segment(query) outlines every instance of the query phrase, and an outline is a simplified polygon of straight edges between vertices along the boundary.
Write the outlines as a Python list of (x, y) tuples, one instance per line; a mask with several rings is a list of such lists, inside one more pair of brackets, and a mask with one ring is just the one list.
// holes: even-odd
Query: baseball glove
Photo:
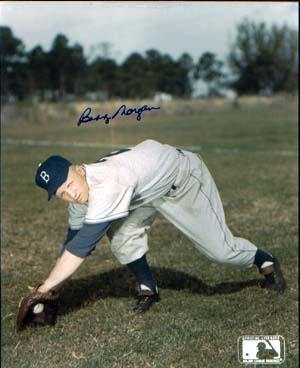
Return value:
[(27, 296), (21, 299), (19, 304), (19, 308), (16, 322), (18, 331), (22, 330), (27, 325), (39, 325), (43, 326), (48, 325), (54, 325), (56, 321), (59, 294), (55, 291), (51, 291), (44, 293), (37, 291), (40, 285), (34, 287), (29, 287), (31, 293)]

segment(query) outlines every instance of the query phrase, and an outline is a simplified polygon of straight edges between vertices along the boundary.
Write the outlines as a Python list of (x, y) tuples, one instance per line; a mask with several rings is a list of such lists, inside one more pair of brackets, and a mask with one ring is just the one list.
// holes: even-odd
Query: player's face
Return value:
[(89, 190), (84, 171), (80, 166), (70, 166), (67, 179), (56, 191), (56, 196), (65, 201), (69, 203), (77, 203), (82, 204), (88, 201)]

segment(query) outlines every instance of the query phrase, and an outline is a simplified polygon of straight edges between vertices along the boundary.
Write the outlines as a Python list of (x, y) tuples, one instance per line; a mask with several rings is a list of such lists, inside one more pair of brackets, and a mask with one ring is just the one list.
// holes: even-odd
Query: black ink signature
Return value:
[(109, 124), (110, 120), (113, 120), (119, 113), (122, 117), (123, 115), (128, 116), (134, 113), (136, 114), (136, 118), (139, 122), (141, 120), (143, 112), (148, 111), (160, 109), (160, 107), (150, 107), (147, 105), (145, 105), (139, 108), (126, 108), (126, 105), (122, 105), (112, 116), (110, 116), (106, 113), (107, 114), (101, 116), (100, 114), (96, 115), (95, 117), (91, 116), (92, 110), (89, 106), (83, 112), (80, 117), (78, 121), (77, 126), (79, 126), (83, 123), (88, 123), (92, 121), (104, 120), (105, 124)]

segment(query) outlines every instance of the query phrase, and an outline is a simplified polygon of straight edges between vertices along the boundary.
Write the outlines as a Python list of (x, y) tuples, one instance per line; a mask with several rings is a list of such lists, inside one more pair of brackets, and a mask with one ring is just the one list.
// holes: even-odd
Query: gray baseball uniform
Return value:
[(214, 181), (201, 157), (190, 152), (179, 150), (171, 146), (162, 144), (152, 140), (147, 140), (122, 153), (109, 155), (96, 163), (84, 165), (89, 191), (89, 201), (86, 205), (69, 204), (69, 227), (73, 230), (78, 230), (85, 226), (103, 226), (100, 232), (105, 230), (110, 238), (112, 251), (121, 264), (127, 264), (143, 256), (148, 251), (148, 244), (147, 231), (153, 223), (157, 210), (189, 238), (198, 250), (212, 260), (221, 263), (244, 267), (252, 267), (257, 247), (247, 240), (233, 236), (226, 224), (222, 203)]

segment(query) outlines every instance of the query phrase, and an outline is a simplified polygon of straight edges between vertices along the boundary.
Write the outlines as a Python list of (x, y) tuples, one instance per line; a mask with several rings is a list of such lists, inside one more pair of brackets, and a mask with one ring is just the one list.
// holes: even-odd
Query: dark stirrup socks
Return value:
[(147, 287), (152, 291), (155, 293), (157, 292), (156, 283), (152, 276), (148, 263), (147, 264), (146, 254), (140, 258), (126, 265), (133, 273), (134, 274), (136, 279), (140, 286), (143, 285)]
[[(254, 264), (258, 267), (259, 271), (261, 271), (262, 267), (265, 262), (270, 262), (274, 263), (274, 257), (269, 253), (261, 249), (257, 249), (255, 256)], [(273, 283), (275, 281), (274, 278), (274, 274), (273, 272), (265, 276), (269, 281)]]

